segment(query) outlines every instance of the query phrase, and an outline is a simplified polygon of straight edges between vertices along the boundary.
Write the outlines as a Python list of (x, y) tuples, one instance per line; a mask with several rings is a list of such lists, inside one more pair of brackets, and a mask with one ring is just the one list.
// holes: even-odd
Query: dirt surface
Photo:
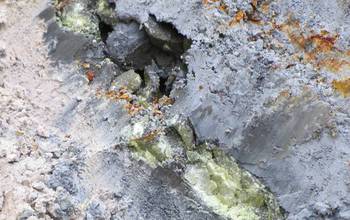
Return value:
[[(53, 125), (52, 119), (61, 111), (68, 99), (64, 93), (58, 91), (60, 84), (59, 80), (54, 80), (49, 76), (58, 70), (51, 67), (43, 37), (46, 28), (44, 23), (35, 17), (43, 8), (45, 2), (23, 1), (0, 1), (0, 7), (4, 20), (1, 25), (0, 36), (2, 57), (0, 61), (1, 65), (0, 96), (1, 108), (0, 119), (0, 149), (1, 153), (0, 166), (1, 179), (0, 184), (1, 206), (0, 219), (15, 219), (26, 209), (29, 213), (32, 209), (28, 201), (38, 200), (37, 207), (41, 205), (39, 201), (46, 195), (54, 193), (47, 189), (43, 181), (54, 163), (52, 157), (45, 147), (51, 144), (46, 141), (48, 136), (56, 134), (57, 130)], [(65, 134), (57, 133), (63, 138)]]
[(76, 138), (56, 127), (57, 119), (71, 103), (74, 98), (71, 93), (62, 90), (63, 72), (67, 73), (63, 66), (52, 65), (52, 61), (48, 58), (48, 49), (43, 39), (48, 26), (37, 15), (47, 7), (45, 1), (1, 1), (1, 10), (4, 14), (5, 21), (1, 26), (0, 36), (2, 48), (0, 94), (1, 109), (0, 118), (1, 135), (0, 140), (1, 157), (0, 162), (0, 173), (1, 177), (0, 186), (1, 192), (0, 219), (26, 219), (35, 215), (35, 211), (41, 213), (41, 217), (49, 218), (46, 210), (50, 202), (54, 201), (56, 193), (45, 186), (45, 182), (54, 165), (57, 164), (57, 155), (63, 148), (69, 148), (69, 144)]

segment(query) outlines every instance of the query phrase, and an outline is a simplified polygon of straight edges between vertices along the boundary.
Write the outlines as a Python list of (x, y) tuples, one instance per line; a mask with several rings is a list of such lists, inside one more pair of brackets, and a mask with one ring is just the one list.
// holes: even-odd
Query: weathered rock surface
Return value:
[[(117, 14), (121, 17), (132, 16), (146, 24), (151, 13), (157, 19), (174, 25), (180, 33), (192, 39), (193, 43), (186, 56), (189, 72), (187, 83), (184, 94), (179, 96), (172, 109), (173, 114), (180, 112), (190, 117), (199, 140), (217, 140), (222, 144), (225, 151), (233, 156), (247, 169), (260, 178), (275, 194), (288, 215), (288, 219), (342, 219), (341, 215), (349, 209), (348, 201), (349, 193), (347, 185), (349, 174), (347, 163), (348, 148), (349, 112), (343, 108), (349, 102), (332, 90), (332, 81), (340, 76), (348, 77), (346, 70), (349, 57), (343, 53), (350, 49), (347, 40), (349, 35), (347, 18), (350, 14), (345, 10), (347, 3), (339, 1), (331, 5), (321, 0), (314, 4), (307, 1), (251, 1), (220, 1), (213, 3), (209, 1), (204, 5), (197, 1), (149, 1), (145, 3), (141, 1), (119, 1), (116, 6)], [(326, 211), (318, 211), (314, 207), (320, 203), (333, 205)], [(333, 45), (332, 35), (338, 35)], [(344, 63), (337, 67), (331, 65), (337, 63)], [(237, 15), (239, 11), (243, 11), (241, 18)], [(323, 45), (324, 40), (331, 40)], [(332, 60), (330, 63), (321, 59)], [(306, 56), (314, 54), (310, 59)]]
[(116, 78), (112, 84), (112, 90), (118, 90), (122, 88), (125, 88), (129, 90), (133, 93), (137, 92), (140, 88), (142, 83), (142, 80), (139, 74), (137, 74), (134, 70), (130, 70), (123, 73), (117, 77)]
[[(102, 2), (102, 11), (88, 1), (82, 1), (82, 15), (93, 16), (91, 27), (96, 27), (96, 21), (114, 26), (109, 34), (105, 30), (70, 28), (81, 34), (64, 33), (58, 28), (49, 29), (48, 37), (54, 39), (52, 58), (59, 62), (65, 57), (80, 59), (77, 67), (73, 62), (68, 65), (71, 71), (58, 74), (60, 85), (57, 89), (61, 102), (49, 119), (42, 121), (59, 134), (38, 135), (37, 128), (34, 133), (38, 143), (31, 149), (28, 145), (30, 138), (18, 150), (20, 157), (16, 163), (4, 163), (7, 170), (27, 163), (36, 148), (49, 168), (44, 170), (28, 166), (28, 175), (36, 178), (30, 179), (21, 174), (17, 180), (21, 186), (16, 193), (29, 192), (28, 204), (21, 207), (18, 215), (72, 219), (265, 219), (349, 219), (349, 157), (350, 152), (348, 95), (349, 41), (348, 3), (344, 1), (329, 2), (318, 0), (312, 3), (306, 0), (290, 1), (206, 1), (180, 0), (168, 1), (148, 0), (118, 1)], [(8, 119), (7, 112), (27, 103), (5, 103), (2, 113)], [(9, 122), (2, 120), (0, 126), (2, 134), (10, 133)], [(103, 32), (107, 37), (105, 42), (92, 32)], [(95, 40), (91, 41), (82, 37), (88, 35)], [(83, 38), (87, 43), (77, 45)], [(68, 41), (65, 48), (59, 46)], [(50, 29), (57, 37), (50, 35)], [(20, 139), (22, 132), (16, 132)], [(186, 45), (188, 38), (192, 44)], [(42, 174), (34, 174), (38, 169)], [(45, 177), (45, 181), (37, 177)], [(1, 98), (6, 101), (8, 96)]]
[(150, 63), (150, 57), (146, 55), (150, 52), (151, 46), (148, 38), (146, 32), (140, 29), (140, 25), (136, 22), (124, 23), (121, 22), (114, 26), (114, 30), (108, 37), (107, 42), (107, 46), (111, 57), (121, 64), (125, 63), (134, 67), (137, 69), (145, 66)]
[(149, 17), (148, 21), (144, 23), (145, 29), (145, 30), (150, 38), (152, 44), (158, 47), (162, 50), (172, 53), (179, 54), (183, 54), (187, 48), (186, 47), (186, 43), (189, 44), (191, 43), (189, 42), (184, 41), (184, 36), (182, 36), (170, 25), (165, 23), (157, 22), (156, 18), (153, 16), (149, 16)]

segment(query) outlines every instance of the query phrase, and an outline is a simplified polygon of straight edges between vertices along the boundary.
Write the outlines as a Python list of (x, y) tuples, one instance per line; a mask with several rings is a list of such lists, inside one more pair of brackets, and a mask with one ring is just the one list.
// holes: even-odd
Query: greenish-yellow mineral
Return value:
[(108, 4), (107, 0), (98, 0), (97, 5), (97, 13), (104, 22), (110, 25), (115, 25), (117, 22), (117, 20), (115, 12), (113, 8)]
[(281, 219), (282, 215), (276, 201), (271, 193), (264, 189), (263, 185), (246, 171), (242, 170), (232, 158), (228, 157), (218, 150), (202, 150), (187, 152), (189, 162), (184, 177), (186, 181), (190, 184), (193, 189), (208, 207), (212, 208), (214, 212), (224, 217), (237, 220), (274, 219)]
[[(259, 181), (246, 171), (240, 168), (234, 159), (226, 155), (216, 146), (208, 144), (195, 145), (193, 132), (187, 123), (183, 122), (174, 126), (178, 133), (176, 138), (177, 140), (176, 146), (171, 145), (168, 136), (174, 134), (167, 132), (158, 133), (154, 132), (143, 136), (130, 142), (132, 148), (136, 157), (146, 162), (152, 167), (162, 166), (164, 161), (172, 161), (183, 164), (186, 168), (182, 177), (192, 189), (197, 197), (216, 213), (225, 218), (237, 220), (274, 220), (283, 219), (283, 215), (275, 198)], [(181, 147), (183, 154), (177, 154), (179, 145)]]
[(66, 28), (71, 31), (82, 34), (87, 35), (96, 36), (94, 37), (99, 38), (99, 29), (98, 25), (99, 21), (98, 21), (97, 17), (88, 11), (86, 5), (80, 2), (74, 2), (63, 8), (63, 9), (59, 16), (59, 24), (65, 28)]

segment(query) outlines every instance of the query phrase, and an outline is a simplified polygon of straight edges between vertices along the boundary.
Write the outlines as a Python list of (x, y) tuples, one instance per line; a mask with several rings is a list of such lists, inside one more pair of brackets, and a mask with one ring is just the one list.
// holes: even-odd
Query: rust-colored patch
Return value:
[(291, 97), (291, 91), (289, 90), (284, 90), (280, 92), (279, 96), (284, 98), (288, 98)]
[(258, 0), (252, 0), (251, 5), (255, 8), (259, 7), (258, 6)]
[(230, 21), (229, 22), (229, 26), (231, 27), (241, 22), (242, 21), (250, 22), (250, 23), (258, 25), (262, 25), (263, 23), (261, 16), (261, 11), (263, 11), (264, 10), (260, 8), (263, 6), (265, 7), (269, 5), (267, 2), (264, 2), (256, 0), (252, 0), (250, 4), (251, 4), (252, 8), (252, 11), (248, 11), (240, 10), (235, 14), (234, 18)]
[(308, 41), (312, 43), (315, 47), (315, 49), (319, 52), (328, 52), (334, 49), (335, 49), (335, 44), (338, 36), (337, 35), (333, 36), (329, 35), (329, 33), (324, 31), (320, 33), (322, 34), (318, 34), (310, 36), (306, 41), (308, 42)]
[(173, 105), (174, 103), (174, 99), (171, 98), (167, 96), (164, 96), (160, 98), (159, 101), (158, 101), (161, 106)]
[(82, 63), (81, 66), (85, 69), (89, 69), (90, 68), (90, 64), (88, 63)]
[(149, 103), (145, 104), (144, 101), (140, 100), (129, 92), (126, 87), (123, 87), (116, 91), (113, 90), (105, 92), (97, 91), (97, 96), (104, 97), (116, 101), (126, 100), (124, 101), (128, 102), (124, 105), (124, 109), (127, 110), (128, 114), (132, 116), (133, 116), (139, 113), (140, 111), (148, 109), (152, 113), (154, 117), (155, 116), (163, 117), (162, 107), (167, 106), (174, 104), (175, 100), (166, 96), (164, 96), (160, 98), (155, 98), (152, 103)]
[(219, 10), (224, 12), (227, 13), (229, 12), (228, 6), (225, 4), (220, 4), (219, 9), (218, 7)]
[[(202, 0), (202, 4), (208, 8), (206, 9), (211, 9), (215, 8), (226, 13), (227, 14), (229, 13), (229, 9), (225, 2), (222, 0)], [(218, 2), (219, 2), (219, 5), (213, 5)]]
[(90, 70), (89, 69), (86, 73), (86, 76), (89, 82), (92, 82), (94, 79), (95, 75), (94, 71)]
[(339, 80), (335, 80), (332, 82), (333, 88), (343, 96), (345, 97), (349, 97), (350, 95), (350, 78), (346, 78), (348, 79)]
[(136, 104), (128, 103), (124, 105), (124, 107), (128, 112), (128, 114), (133, 116), (140, 112), (142, 110), (144, 110), (144, 107), (139, 104)]
[(58, 0), (56, 5), (55, 6), (56, 10), (61, 11), (68, 5), (71, 3), (71, 0)]
[(162, 107), (167, 106), (173, 105), (175, 101), (174, 100), (174, 99), (168, 97), (168, 96), (164, 96), (160, 98), (155, 98), (152, 103), (152, 108), (153, 116), (156, 116), (163, 117), (163, 112), (161, 110)]
[(112, 99), (116, 101), (121, 100), (125, 100), (129, 102), (133, 100), (130, 94), (126, 88), (124, 87), (123, 87), (118, 91), (113, 91), (115, 90), (107, 91), (105, 94), (107, 98)]
[(260, 25), (262, 24), (262, 20), (260, 16), (260, 9), (262, 2), (263, 1), (253, 0), (250, 3), (253, 9), (251, 12), (246, 12), (247, 17), (247, 21), (248, 21), (254, 24)]
[(350, 66), (350, 55), (349, 51), (342, 51), (336, 47), (336, 42), (339, 36), (338, 34), (332, 34), (325, 30), (320, 31), (320, 33), (314, 33), (310, 30), (310, 34), (305, 34), (304, 28), (302, 28), (299, 21), (291, 18), (284, 24), (280, 25), (272, 24), (273, 28), (285, 32), (288, 36), (291, 42), (304, 52), (306, 62), (313, 64), (318, 69), (324, 68), (330, 71), (334, 72), (338, 72), (342, 70), (345, 66)]
[(162, 111), (160, 110), (161, 106), (159, 103), (159, 100), (157, 99), (153, 101), (152, 106), (152, 110), (153, 116), (157, 116), (162, 117), (163, 115)]
[(346, 60), (338, 58), (330, 58), (326, 59), (320, 60), (317, 64), (318, 69), (319, 68), (323, 67), (330, 71), (334, 72), (338, 72), (342, 70), (344, 68), (348, 66), (348, 67), (350, 66), (350, 62)]
[(139, 138), (132, 139), (132, 141), (136, 141), (151, 142), (156, 139), (159, 135), (161, 131), (162, 130), (157, 129), (159, 130), (155, 130), (150, 132)]
[(243, 20), (247, 19), (247, 15), (246, 15), (245, 11), (240, 10), (240, 11), (237, 12), (234, 17), (229, 23), (230, 28), (231, 27), (237, 24), (238, 23), (239, 23)]
[(278, 103), (285, 101), (292, 98), (292, 94), (290, 90), (288, 89), (284, 89), (286, 90), (281, 91), (278, 95), (274, 101), (275, 104)]
[(132, 96), (125, 87), (121, 87), (119, 91), (113, 91), (115, 90), (109, 91), (107, 91), (104, 95), (108, 98), (117, 101), (124, 100), (127, 102), (124, 106), (125, 110), (127, 110), (128, 114), (132, 116), (136, 115), (139, 112), (145, 108), (139, 104), (135, 103), (132, 97)]
[(268, 14), (268, 13), (270, 9), (270, 7), (269, 3), (265, 2), (261, 5), (261, 10), (264, 14)]

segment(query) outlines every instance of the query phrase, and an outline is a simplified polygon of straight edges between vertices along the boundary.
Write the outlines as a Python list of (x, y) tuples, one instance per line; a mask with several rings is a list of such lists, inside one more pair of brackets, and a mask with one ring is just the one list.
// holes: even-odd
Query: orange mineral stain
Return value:
[(263, 3), (261, 7), (261, 11), (265, 14), (268, 14), (270, 7), (269, 3), (265, 3), (267, 2)]
[(338, 92), (344, 97), (349, 97), (350, 95), (350, 78), (346, 78), (348, 79), (338, 80), (334, 80), (332, 83), (334, 89)]
[(239, 23), (243, 20), (247, 18), (247, 16), (245, 12), (241, 10), (237, 12), (234, 17), (229, 23), (229, 27), (230, 25), (231, 27), (238, 23)]
[(95, 75), (94, 71), (90, 70), (89, 69), (86, 73), (86, 76), (89, 82), (92, 82), (94, 79)]
[(336, 47), (336, 43), (339, 35), (337, 34), (332, 34), (325, 30), (321, 30), (319, 33), (315, 33), (311, 30), (306, 34), (304, 30), (301, 26), (298, 20), (293, 19), (289, 19), (289, 21), (284, 24), (280, 25), (274, 25), (273, 27), (287, 34), (288, 37), (291, 43), (304, 52), (306, 62), (313, 64), (317, 69), (326, 69), (332, 72), (338, 72), (345, 69), (345, 67), (350, 66), (350, 55), (349, 51), (342, 51)]

